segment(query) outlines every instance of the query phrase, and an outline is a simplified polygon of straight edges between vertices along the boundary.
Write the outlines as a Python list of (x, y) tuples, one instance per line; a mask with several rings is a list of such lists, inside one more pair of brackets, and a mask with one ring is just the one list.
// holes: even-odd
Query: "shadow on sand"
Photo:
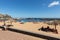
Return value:
[(60, 39), (55, 38), (43, 35), (30, 32), (25, 32), (27, 31), (20, 30), (9, 28), (7, 29), (10, 31), (16, 32), (28, 35), (37, 37), (49, 40), (60, 40)]
[[(41, 38), (49, 40), (60, 40), (60, 39), (47, 36), (39, 34), (34, 33), (21, 30), (14, 29), (12, 28), (8, 28), (7, 30), (15, 32), (24, 34), (32, 36)], [(1, 28), (3, 29), (3, 27), (0, 27)]]

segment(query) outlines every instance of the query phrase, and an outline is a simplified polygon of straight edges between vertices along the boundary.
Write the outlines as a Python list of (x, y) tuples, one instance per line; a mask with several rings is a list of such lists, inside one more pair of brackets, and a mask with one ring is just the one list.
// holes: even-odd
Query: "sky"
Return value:
[(25, 18), (30, 18), (28, 17), (33, 18), (60, 18), (60, 0), (0, 0), (0, 13), (3, 14), (8, 14), (12, 16), (12, 17)]

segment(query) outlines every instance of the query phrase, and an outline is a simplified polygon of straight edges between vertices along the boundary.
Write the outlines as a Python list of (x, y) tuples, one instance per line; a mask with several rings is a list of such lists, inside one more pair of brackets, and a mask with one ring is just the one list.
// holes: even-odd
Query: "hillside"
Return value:
[(10, 15), (6, 14), (0, 14), (0, 20), (6, 20), (13, 19)]

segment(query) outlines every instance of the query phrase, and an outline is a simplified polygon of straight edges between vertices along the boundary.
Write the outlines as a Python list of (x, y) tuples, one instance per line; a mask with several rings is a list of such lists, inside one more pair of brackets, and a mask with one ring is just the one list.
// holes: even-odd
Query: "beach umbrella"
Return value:
[(56, 26), (58, 25), (57, 21), (54, 21), (55, 29), (56, 31)]
[(54, 20), (54, 21), (49, 24), (56, 26), (55, 27), (55, 31), (58, 24), (57, 20)]
[(5, 24), (6, 19), (5, 15), (3, 18), (4, 24), (5, 26), (6, 22)]
[(9, 19), (10, 21), (11, 26), (13, 21), (15, 21), (11, 18)]

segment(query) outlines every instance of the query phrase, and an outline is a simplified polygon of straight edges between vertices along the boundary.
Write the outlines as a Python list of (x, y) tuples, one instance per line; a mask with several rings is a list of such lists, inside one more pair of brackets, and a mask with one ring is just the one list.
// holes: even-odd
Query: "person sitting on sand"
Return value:
[(48, 25), (46, 29), (45, 27), (45, 29), (47, 32), (51, 30), (50, 29)]
[(40, 30), (38, 31), (43, 30), (43, 26), (37, 30)]

